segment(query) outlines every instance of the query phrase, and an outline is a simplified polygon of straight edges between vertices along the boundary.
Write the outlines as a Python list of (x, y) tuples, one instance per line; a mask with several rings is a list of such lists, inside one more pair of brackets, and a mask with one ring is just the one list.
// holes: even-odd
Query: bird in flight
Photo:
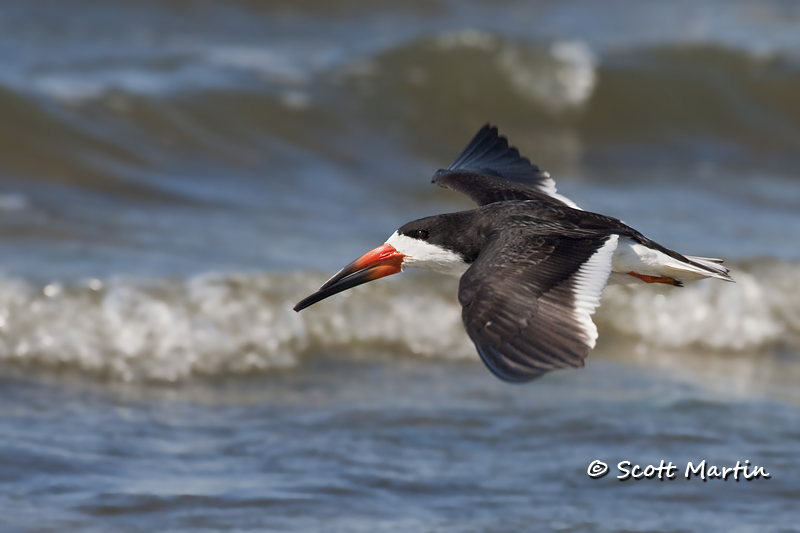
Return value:
[(681, 287), (684, 283), (710, 277), (733, 282), (719, 259), (684, 256), (657, 243), (615, 218), (582, 210), (569, 199), (557, 193), (553, 179), (508, 144), (495, 127), (485, 124), (450, 166), (435, 173), (432, 183), (467, 195), (479, 206), (472, 210), (432, 216), (409, 222), (393, 233), (387, 242), (348, 265), (293, 308), (298, 312), (330, 296), (367, 282), (400, 272), (408, 266), (460, 277), (458, 300), (462, 307), (462, 321), (483, 362), (495, 376), (509, 382), (525, 382), (560, 368), (581, 367), (599, 335), (591, 317), (600, 302), (601, 291), (607, 283), (658, 283)]

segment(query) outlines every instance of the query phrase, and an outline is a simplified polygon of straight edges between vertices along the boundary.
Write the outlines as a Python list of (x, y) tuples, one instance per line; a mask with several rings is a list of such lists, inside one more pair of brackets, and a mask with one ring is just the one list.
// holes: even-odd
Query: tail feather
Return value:
[(729, 275), (730, 270), (720, 264), (723, 260), (717, 259), (689, 256), (684, 256), (689, 260), (691, 264), (709, 272), (711, 276), (723, 280), (733, 282), (734, 280)]
[(691, 256), (685, 256), (688, 258), (695, 261), (708, 262), (720, 264), (724, 262), (724, 260), (723, 259), (713, 258), (699, 257)]

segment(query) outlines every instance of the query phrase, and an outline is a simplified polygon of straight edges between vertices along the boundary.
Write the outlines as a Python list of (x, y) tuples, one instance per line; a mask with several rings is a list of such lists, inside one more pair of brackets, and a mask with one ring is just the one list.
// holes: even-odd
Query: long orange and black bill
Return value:
[(392, 245), (384, 244), (359, 258), (348, 265), (322, 285), (318, 291), (304, 299), (295, 306), (294, 310), (298, 312), (330, 296), (367, 282), (401, 272), (401, 265), (405, 255), (401, 254)]

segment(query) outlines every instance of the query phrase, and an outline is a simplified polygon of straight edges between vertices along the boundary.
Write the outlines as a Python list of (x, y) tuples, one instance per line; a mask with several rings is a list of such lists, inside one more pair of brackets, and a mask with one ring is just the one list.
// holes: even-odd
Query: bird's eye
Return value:
[(416, 238), (424, 241), (428, 239), (429, 235), (428, 231), (426, 230), (415, 230), (412, 235)]

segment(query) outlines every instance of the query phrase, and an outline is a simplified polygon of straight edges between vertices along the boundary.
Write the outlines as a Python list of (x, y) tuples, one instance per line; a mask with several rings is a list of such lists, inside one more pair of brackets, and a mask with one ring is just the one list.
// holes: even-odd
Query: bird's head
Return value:
[[(465, 244), (461, 229), (452, 214), (428, 217), (407, 223), (393, 233), (386, 243), (365, 254), (345, 267), (321, 286), (317, 292), (304, 299), (294, 307), (294, 311), (299, 311), (335, 294), (359, 285), (403, 271), (407, 267), (426, 269), (445, 274), (459, 276), (464, 273), (477, 254), (477, 245), (471, 247)], [(471, 248), (476, 248), (474, 254)]]

